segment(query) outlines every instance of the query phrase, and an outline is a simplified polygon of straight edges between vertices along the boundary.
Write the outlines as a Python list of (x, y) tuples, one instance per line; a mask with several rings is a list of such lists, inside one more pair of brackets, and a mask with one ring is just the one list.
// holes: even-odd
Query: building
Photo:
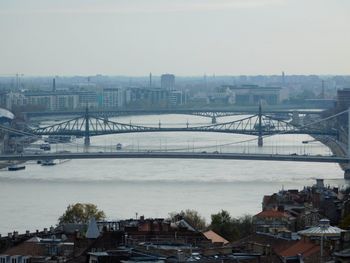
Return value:
[(166, 90), (171, 91), (175, 90), (175, 75), (171, 74), (164, 74), (162, 75), (161, 76), (161, 89), (162, 89)]
[(78, 107), (79, 96), (73, 92), (67, 91), (34, 91), (30, 92), (24, 92), (25, 101), (24, 105), (31, 105), (40, 106), (44, 109), (55, 111), (59, 111), (75, 109)]
[(145, 87), (141, 88), (135, 87), (130, 87), (125, 90), (125, 105), (130, 107), (145, 108), (153, 108), (166, 107), (168, 103), (168, 96), (169, 92), (166, 90), (159, 88), (151, 88)]
[(15, 107), (18, 106), (22, 106), (26, 104), (26, 99), (23, 93), (17, 92), (10, 92), (6, 94), (5, 100), (5, 104), (7, 109), (11, 110)]
[(169, 98), (168, 96), (169, 105), (174, 106), (178, 105), (182, 105), (185, 104), (185, 100), (186, 100), (184, 95), (182, 91), (178, 90), (174, 90), (169, 92)]
[(120, 108), (124, 106), (125, 100), (124, 91), (118, 88), (104, 88), (102, 92), (102, 105), (99, 105), (103, 108)]
[(281, 87), (261, 87), (257, 85), (246, 85), (238, 86), (227, 85), (220, 87), (226, 90), (229, 95), (235, 97), (229, 99), (235, 102), (236, 105), (246, 106), (247, 105), (257, 105), (261, 102), (268, 105), (275, 105), (280, 103), (280, 95)]
[(350, 88), (345, 88), (347, 89), (338, 90), (337, 93), (337, 98), (336, 105), (337, 103), (337, 108), (342, 109), (346, 109), (350, 107)]

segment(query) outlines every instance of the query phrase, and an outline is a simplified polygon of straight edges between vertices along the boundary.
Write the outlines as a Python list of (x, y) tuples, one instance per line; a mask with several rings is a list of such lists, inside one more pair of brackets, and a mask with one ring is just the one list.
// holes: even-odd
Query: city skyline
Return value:
[(350, 18), (347, 14), (350, 3), (342, 0), (332, 1), (249, 0), (245, 1), (238, 0), (214, 1), (207, 0), (171, 1), (161, 0), (141, 1), (84, 1), (46, 1), (37, 0), (29, 2), (15, 1), (1, 1), (0, 6), (0, 31), (2, 38), (0, 45), (0, 57), (3, 62), (0, 66), (0, 74), (4, 75), (18, 72), (27, 75), (93, 75), (97, 74), (138, 76), (149, 74), (160, 75), (164, 72), (169, 72), (178, 76), (191, 75), (264, 75), (279, 74), (284, 71), (288, 74), (349, 74), (350, 62), (350, 39), (349, 32)]

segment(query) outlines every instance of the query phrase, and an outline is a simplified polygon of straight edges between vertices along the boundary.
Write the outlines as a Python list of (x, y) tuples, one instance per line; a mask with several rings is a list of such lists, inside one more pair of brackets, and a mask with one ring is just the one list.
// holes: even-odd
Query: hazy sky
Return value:
[(122, 75), (146, 75), (150, 72), (156, 75), (166, 72), (182, 75), (225, 74), (229, 75), (250, 74), (279, 74), (283, 70), (288, 74), (350, 74), (350, 0), (344, 0), (30, 0), (0, 0), (0, 75), (9, 74), (18, 72), (27, 75), (86, 75), (99, 74)]

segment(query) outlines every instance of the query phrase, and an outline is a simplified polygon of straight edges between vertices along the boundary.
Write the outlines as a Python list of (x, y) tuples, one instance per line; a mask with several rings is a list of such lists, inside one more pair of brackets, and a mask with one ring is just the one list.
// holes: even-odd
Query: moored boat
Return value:
[(19, 164), (13, 164), (9, 166), (8, 167), (8, 171), (12, 171), (23, 170), (25, 169), (25, 165)]

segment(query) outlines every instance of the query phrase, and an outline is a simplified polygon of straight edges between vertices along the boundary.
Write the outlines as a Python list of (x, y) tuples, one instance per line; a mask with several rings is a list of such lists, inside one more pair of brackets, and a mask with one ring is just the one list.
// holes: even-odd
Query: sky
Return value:
[(153, 74), (172, 73), (176, 75), (200, 76), (205, 74), (228, 75), (252, 75), (279, 74), (283, 71), (287, 74), (350, 74), (350, 1), (346, 0), (30, 0), (0, 0), (0, 76), (18, 73), (26, 75), (120, 75), (139, 76)]

